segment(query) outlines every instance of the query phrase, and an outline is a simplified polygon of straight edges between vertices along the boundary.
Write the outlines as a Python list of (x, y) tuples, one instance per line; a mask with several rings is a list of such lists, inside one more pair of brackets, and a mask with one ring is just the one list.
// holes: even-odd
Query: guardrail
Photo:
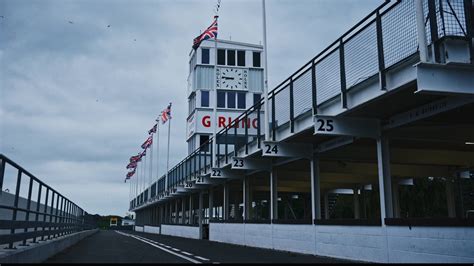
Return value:
[[(271, 139), (275, 141), (277, 128), (289, 127), (291, 134), (295, 129), (295, 122), (301, 117), (308, 114), (316, 115), (320, 106), (332, 101), (340, 100), (342, 107), (347, 109), (347, 92), (370, 80), (378, 79), (382, 90), (386, 90), (386, 72), (400, 64), (418, 57), (418, 41), (416, 25), (415, 1), (411, 0), (398, 1), (386, 1), (321, 52), (273, 89), (269, 94), (270, 125)], [(424, 0), (425, 22), (425, 31), (429, 45), (434, 46), (433, 62), (440, 63), (439, 45), (443, 38), (459, 38), (470, 42), (471, 62), (474, 53), (471, 40), (474, 37), (471, 18), (472, 2), (460, 0)], [(250, 144), (255, 141), (259, 149), (263, 139), (264, 129), (262, 128), (261, 113), (265, 108), (263, 99), (256, 103), (216, 134), (216, 163), (219, 168), (221, 161), (228, 163), (230, 157), (244, 146), (246, 154)], [(196, 178), (198, 173), (206, 174), (210, 169), (212, 154), (212, 138), (184, 159), (169, 172), (170, 181), (166, 189), (164, 176), (159, 179), (158, 184), (157, 195), (166, 193), (178, 185)], [(142, 195), (130, 202), (131, 210), (147, 202)], [(249, 124), (256, 125), (256, 132), (249, 132)]]
[[(32, 174), (14, 162), (4, 155), (0, 153), (0, 245), (8, 245), (7, 248), (14, 249), (16, 244), (26, 245), (29, 243), (50, 239), (89, 229), (93, 229), (95, 227), (85, 223), (84, 218), (87, 213), (80, 207), (40, 180)], [(4, 192), (5, 173), (7, 167), (11, 167), (14, 172), (16, 169), (15, 189), (14, 193)], [(22, 182), (28, 184), (27, 189), (22, 186)], [(26, 198), (21, 196), (22, 192), (26, 192)]]

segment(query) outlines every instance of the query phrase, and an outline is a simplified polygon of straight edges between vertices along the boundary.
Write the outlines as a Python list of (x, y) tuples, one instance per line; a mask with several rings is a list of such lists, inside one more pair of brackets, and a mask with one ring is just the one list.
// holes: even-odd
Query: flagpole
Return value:
[(263, 23), (263, 40), (264, 48), (263, 52), (264, 56), (264, 100), (265, 108), (264, 112), (265, 136), (265, 140), (268, 141), (270, 140), (270, 136), (269, 115), (269, 109), (268, 88), (268, 80), (267, 53), (267, 49), (266, 28), (266, 15), (265, 0), (262, 0)]
[(141, 167), (140, 169), (139, 164), (141, 162), (137, 162), (137, 167), (138, 169), (136, 173), (136, 177), (135, 192), (135, 198), (137, 198), (138, 194), (139, 179)]
[(160, 167), (160, 151), (159, 147), (160, 141), (160, 121), (158, 117), (157, 122), (157, 147), (156, 145), (157, 153), (157, 181), (159, 180), (160, 176), (160, 171), (159, 173)]
[(168, 133), (167, 154), (167, 158), (166, 175), (166, 182), (165, 186), (167, 190), (168, 188), (168, 180), (169, 162), (169, 158), (170, 140), (170, 134), (171, 120), (172, 120), (170, 116), (168, 123)]
[[(146, 158), (148, 157), (145, 157), (145, 164), (143, 166), (143, 192), (145, 191), (146, 187), (146, 175), (147, 177), (146, 172), (147, 172), (146, 169)], [(145, 196), (143, 196), (143, 199), (145, 199)], [(146, 153), (146, 148), (145, 151)]]
[[(218, 40), (217, 39), (217, 34), (214, 39), (215, 39), (214, 62), (215, 67), (214, 70), (214, 80), (213, 84), (214, 92), (214, 96), (213, 117), (213, 125), (214, 123), (213, 132), (213, 141), (212, 146), (213, 144), (212, 161), (211, 165), (214, 169), (216, 163), (216, 159), (217, 143), (216, 139), (217, 125), (218, 125), (217, 120), (217, 88), (216, 84), (217, 80), (217, 44)], [(216, 22), (216, 25), (218, 25), (218, 17), (216, 14), (215, 18)]]
[(142, 179), (141, 181), (139, 194), (141, 194), (143, 192), (144, 184), (145, 175), (144, 174), (144, 170), (146, 167), (146, 156), (145, 159), (141, 162), (143, 162), (143, 166), (141, 170), (143, 171), (141, 171), (142, 175)]
[[(153, 145), (154, 144), (152, 144), (150, 150), (150, 170), (149, 185), (151, 189), (152, 181), (153, 165)], [(153, 134), (155, 133), (152, 133), (152, 143), (153, 143)], [(150, 197), (151, 195), (151, 191), (149, 191)]]

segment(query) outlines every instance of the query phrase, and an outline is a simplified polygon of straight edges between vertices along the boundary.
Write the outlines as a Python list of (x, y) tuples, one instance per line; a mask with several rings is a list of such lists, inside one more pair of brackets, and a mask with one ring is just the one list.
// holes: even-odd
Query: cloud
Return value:
[[(124, 184), (125, 167), (129, 157), (137, 153), (157, 115), (169, 102), (173, 102), (173, 113), (170, 162), (170, 168), (187, 155), (186, 135), (188, 56), (194, 38), (211, 23), (215, 1), (153, 1), (103, 0), (61, 1), (57, 0), (31, 1), (0, 0), (0, 14), (6, 17), (0, 21), (0, 152), (5, 154), (88, 211), (94, 213), (124, 215), (128, 208), (129, 184)], [(267, 13), (270, 87), (275, 86), (376, 7), (382, 1), (308, 1), (278, 0), (267, 2)], [(261, 1), (242, 0), (238, 1), (222, 1), (218, 31), (220, 38), (255, 43), (262, 42)], [(160, 173), (164, 173), (166, 151), (161, 148)], [(166, 130), (160, 134), (160, 145), (164, 149), (166, 142)]]

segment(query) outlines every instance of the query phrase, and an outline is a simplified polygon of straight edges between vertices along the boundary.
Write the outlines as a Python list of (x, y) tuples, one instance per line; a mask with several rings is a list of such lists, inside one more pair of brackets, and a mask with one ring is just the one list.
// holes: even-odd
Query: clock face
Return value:
[(231, 68), (218, 68), (216, 73), (217, 75), (217, 88), (224, 89), (247, 89), (247, 70), (245, 69)]

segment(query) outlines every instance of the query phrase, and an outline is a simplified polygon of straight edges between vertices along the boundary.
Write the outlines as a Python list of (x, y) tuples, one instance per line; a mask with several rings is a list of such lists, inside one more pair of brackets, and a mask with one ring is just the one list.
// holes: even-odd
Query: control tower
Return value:
[[(188, 100), (187, 135), (188, 153), (191, 153), (209, 140), (213, 133), (213, 128), (216, 124), (213, 120), (213, 109), (217, 90), (217, 132), (229, 124), (244, 111), (253, 105), (263, 97), (263, 75), (264, 71), (262, 58), (263, 46), (259, 45), (225, 40), (217, 40), (217, 62), (215, 62), (215, 39), (210, 39), (202, 42), (197, 50), (191, 50), (189, 62), (188, 90), (187, 94)], [(240, 127), (248, 127), (249, 133), (257, 128), (256, 122), (251, 120), (247, 123), (243, 123)]]

